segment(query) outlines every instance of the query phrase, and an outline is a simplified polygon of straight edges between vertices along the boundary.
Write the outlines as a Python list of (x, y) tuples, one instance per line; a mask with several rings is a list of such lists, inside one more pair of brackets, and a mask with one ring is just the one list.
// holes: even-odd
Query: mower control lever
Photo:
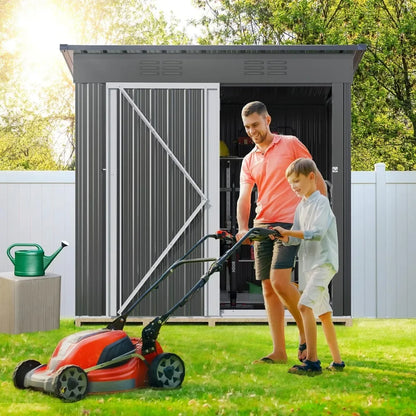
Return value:
[(234, 236), (226, 231), (222, 230), (218, 230), (216, 233), (217, 239), (225, 240), (227, 242), (234, 244), (236, 241)]

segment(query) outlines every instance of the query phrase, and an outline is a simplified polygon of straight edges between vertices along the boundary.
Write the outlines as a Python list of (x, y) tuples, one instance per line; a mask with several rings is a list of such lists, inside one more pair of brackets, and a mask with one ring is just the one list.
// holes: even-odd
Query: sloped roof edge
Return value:
[(349, 45), (207, 45), (107, 45), (73, 45), (61, 44), (60, 49), (71, 73), (73, 75), (74, 54), (158, 54), (162, 53), (171, 54), (264, 54), (272, 53), (307, 54), (349, 53), (354, 55), (354, 71), (355, 71), (367, 47), (365, 44)]

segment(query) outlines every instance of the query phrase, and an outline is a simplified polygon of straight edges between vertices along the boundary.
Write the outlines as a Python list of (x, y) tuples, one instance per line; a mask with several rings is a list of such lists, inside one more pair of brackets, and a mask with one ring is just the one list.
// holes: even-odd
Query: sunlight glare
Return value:
[(51, 1), (47, 0), (24, 0), (17, 16), (16, 23), (16, 27), (19, 33), (17, 46), (22, 59), (24, 79), (31, 84), (38, 84), (48, 80), (52, 76), (56, 75), (57, 69), (56, 65), (60, 65), (63, 60), (59, 50), (60, 43), (69, 43), (70, 39), (74, 39), (74, 34), (71, 33), (70, 22), (67, 17), (63, 15)]

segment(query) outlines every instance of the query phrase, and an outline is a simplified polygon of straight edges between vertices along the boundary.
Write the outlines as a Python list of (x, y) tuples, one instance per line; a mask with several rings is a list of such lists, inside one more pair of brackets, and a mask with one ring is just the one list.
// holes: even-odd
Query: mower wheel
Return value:
[(149, 371), (149, 383), (151, 387), (172, 389), (180, 387), (185, 377), (185, 368), (183, 360), (175, 354), (169, 353), (163, 353), (155, 357), (150, 366)]
[(35, 360), (25, 360), (17, 365), (13, 373), (13, 378), (14, 386), (17, 388), (21, 389), (25, 389), (24, 382), (24, 381), (26, 374), (35, 368), (41, 365), (41, 363)]
[(88, 379), (87, 375), (83, 369), (74, 365), (68, 365), (61, 368), (57, 373), (53, 381), (53, 385), (55, 396), (66, 402), (73, 402), (81, 400), (86, 396), (88, 388)]

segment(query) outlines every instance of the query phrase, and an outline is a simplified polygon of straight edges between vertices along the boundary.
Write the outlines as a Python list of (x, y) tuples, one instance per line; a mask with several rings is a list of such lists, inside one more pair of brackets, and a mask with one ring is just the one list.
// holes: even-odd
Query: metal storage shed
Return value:
[[(125, 307), (139, 291), (143, 290), (202, 236), (222, 228), (232, 231), (235, 226), (235, 201), (238, 195), (238, 176), (240, 159), (251, 149), (241, 124), (240, 111), (245, 102), (258, 99), (265, 102), (272, 117), (272, 130), (285, 134), (294, 134), (308, 146), (324, 177), (333, 184), (332, 203), (337, 218), (340, 247), (340, 270), (332, 285), (334, 316), (351, 315), (350, 230), (350, 98), (353, 75), (366, 48), (362, 45), (338, 46), (321, 45), (307, 46), (95, 46), (61, 45), (60, 49), (72, 74), (76, 88), (76, 315), (90, 317), (111, 317)], [(236, 270), (224, 270), (220, 276), (213, 276), (204, 291), (195, 296), (179, 313), (184, 316), (266, 316), (254, 279), (250, 250), (241, 253)], [(138, 306), (137, 316), (151, 316), (161, 314), (200, 278), (206, 265), (193, 263), (177, 271)], [(218, 241), (209, 241), (197, 255), (204, 257), (218, 257), (220, 250)], [(219, 145), (221, 139), (224, 151), (220, 158)]]

